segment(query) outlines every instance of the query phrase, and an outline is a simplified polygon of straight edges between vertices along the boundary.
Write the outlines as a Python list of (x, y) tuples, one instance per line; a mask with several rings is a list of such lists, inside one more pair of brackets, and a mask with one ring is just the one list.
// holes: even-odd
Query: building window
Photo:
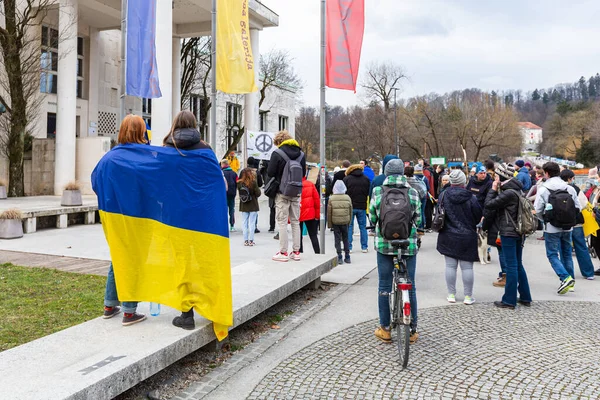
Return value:
[[(41, 53), (41, 72), (40, 91), (43, 93), (48, 93), (57, 94), (58, 61), (58, 30), (46, 26), (42, 26)], [(84, 58), (84, 41), (82, 37), (77, 37), (77, 71), (76, 92), (77, 98), (83, 98)]]
[(268, 111), (259, 111), (260, 129), (260, 131), (265, 132), (267, 132), (267, 125), (268, 115)]
[(288, 118), (287, 116), (279, 115), (279, 131), (286, 130), (288, 129)]
[[(241, 122), (242, 113), (242, 109), (241, 105), (228, 102), (226, 106), (226, 118), (227, 140), (227, 146), (229, 147), (233, 143), (235, 136), (239, 131)], [(239, 149), (239, 142), (238, 147)]]
[(194, 115), (198, 123), (199, 129), (201, 136), (203, 140), (205, 139), (208, 131), (208, 123), (205, 124), (203, 130), (200, 129), (201, 124), (202, 126), (202, 121), (208, 122), (206, 112), (207, 100), (203, 96), (192, 94), (190, 97), (190, 110)]
[(55, 139), (56, 135), (56, 113), (47, 113), (47, 138), (50, 139)]
[(142, 98), (142, 117), (149, 129), (151, 129), (151, 121), (152, 103), (152, 99)]

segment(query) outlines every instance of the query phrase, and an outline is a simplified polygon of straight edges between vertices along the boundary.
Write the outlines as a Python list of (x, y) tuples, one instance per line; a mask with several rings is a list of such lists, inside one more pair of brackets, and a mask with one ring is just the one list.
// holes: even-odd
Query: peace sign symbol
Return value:
[(257, 136), (255, 143), (256, 149), (261, 152), (266, 153), (270, 151), (273, 146), (273, 139), (267, 134), (261, 134)]

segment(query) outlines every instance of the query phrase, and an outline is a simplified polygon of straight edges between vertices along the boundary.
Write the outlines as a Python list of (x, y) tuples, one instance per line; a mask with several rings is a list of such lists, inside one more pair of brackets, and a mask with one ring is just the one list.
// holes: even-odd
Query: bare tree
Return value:
[(389, 111), (392, 103), (392, 92), (393, 88), (401, 88), (401, 81), (407, 78), (403, 67), (392, 62), (373, 62), (367, 67), (367, 71), (363, 79), (362, 87), (365, 91), (366, 97), (374, 102), (383, 103), (385, 112)]
[(265, 54), (260, 56), (259, 70), (261, 87), (260, 92), (259, 107), (261, 107), (267, 96), (267, 90), (271, 87), (287, 90), (292, 89), (299, 95), (302, 89), (302, 82), (293, 67), (293, 59), (287, 50), (273, 49)]
[[(40, 94), (40, 37), (35, 29), (46, 15), (49, 8), (54, 6), (55, 0), (4, 0), (0, 5), (0, 15), (4, 20), (4, 25), (0, 24), (0, 45), (1, 51), (0, 84), (0, 102), (6, 107), (7, 115), (3, 116), (1, 138), (2, 150), (9, 160), (9, 181), (8, 196), (24, 196), (23, 156), (25, 135), (39, 113), (39, 107), (43, 98)], [(50, 63), (57, 62), (57, 60), (46, 60)], [(72, 16), (72, 23), (77, 16)], [(61, 39), (56, 37), (57, 43)]]
[(299, 143), (301, 148), (306, 152), (307, 156), (311, 155), (313, 152), (318, 153), (319, 131), (319, 115), (314, 107), (301, 107), (295, 121), (295, 135), (296, 139)]
[(182, 74), (181, 77), (181, 109), (191, 109), (191, 102), (192, 96), (199, 93), (203, 100), (200, 105), (201, 109), (199, 111), (200, 117), (198, 122), (200, 132), (204, 133), (208, 124), (208, 116), (211, 108), (210, 95), (211, 48), (211, 41), (210, 37), (193, 37), (195, 38), (184, 39), (182, 44), (181, 51)]

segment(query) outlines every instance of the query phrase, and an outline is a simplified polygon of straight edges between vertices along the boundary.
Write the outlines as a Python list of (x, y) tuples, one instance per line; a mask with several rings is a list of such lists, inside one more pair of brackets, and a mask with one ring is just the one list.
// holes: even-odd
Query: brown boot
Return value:
[(504, 272), (501, 277), (497, 278), (497, 279), (494, 283), (493, 281), (493, 286), (498, 287), (505, 287), (506, 283), (506, 275)]

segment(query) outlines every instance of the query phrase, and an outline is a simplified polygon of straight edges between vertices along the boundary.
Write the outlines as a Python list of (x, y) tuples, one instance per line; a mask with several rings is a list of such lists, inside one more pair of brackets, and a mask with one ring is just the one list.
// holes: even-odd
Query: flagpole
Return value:
[(120, 87), (121, 91), (120, 104), (120, 119), (117, 124), (117, 130), (122, 122), (126, 115), (125, 107), (126, 89), (126, 57), (127, 35), (127, 10), (128, 0), (122, 0), (121, 3), (121, 71), (121, 76)]
[(217, 96), (216, 81), (216, 49), (217, 15), (217, 0), (212, 0), (212, 12), (211, 35), (211, 89), (210, 120), (210, 144), (216, 155), (217, 153), (217, 143), (216, 120), (217, 116), (216, 111), (216, 100)]
[(320, 164), (321, 168), (320, 173), (320, 195), (321, 199), (320, 232), (320, 248), (321, 254), (325, 254), (325, 241), (326, 219), (327, 214), (325, 209), (326, 175), (325, 141), (326, 119), (326, 89), (325, 85), (326, 51), (326, 0), (321, 0), (321, 82), (320, 105)]

